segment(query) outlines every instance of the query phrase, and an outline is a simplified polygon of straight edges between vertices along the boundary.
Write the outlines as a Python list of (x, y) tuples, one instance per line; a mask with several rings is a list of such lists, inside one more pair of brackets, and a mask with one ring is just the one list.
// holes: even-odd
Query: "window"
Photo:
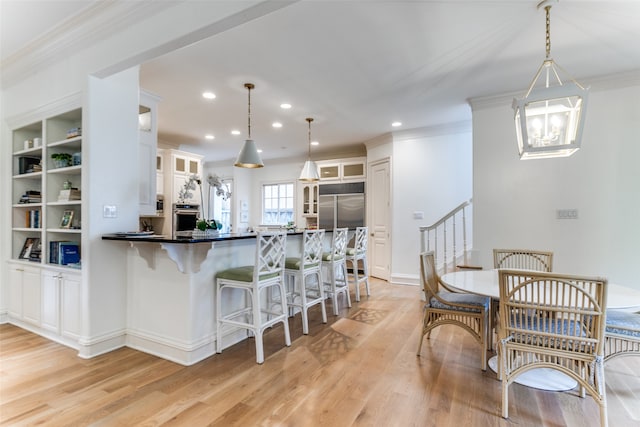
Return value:
[(263, 208), (262, 223), (266, 225), (285, 225), (289, 222), (294, 220), (294, 183), (278, 183), (276, 184), (267, 184), (263, 185)]

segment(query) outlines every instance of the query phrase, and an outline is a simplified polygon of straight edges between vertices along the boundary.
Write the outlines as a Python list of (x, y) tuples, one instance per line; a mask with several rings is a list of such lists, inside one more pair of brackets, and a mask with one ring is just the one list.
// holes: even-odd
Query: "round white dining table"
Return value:
[[(455, 290), (462, 291), (484, 296), (488, 296), (496, 300), (500, 297), (499, 292), (498, 269), (489, 270), (463, 270), (447, 273), (441, 276), (442, 282)], [(547, 368), (539, 368), (521, 374), (515, 381), (520, 384), (544, 390), (561, 391), (573, 389), (578, 384), (575, 380), (558, 371)], [(607, 283), (607, 309), (640, 309), (640, 289), (635, 289), (612, 283)], [(497, 373), (497, 357), (493, 356), (489, 361), (489, 367)]]

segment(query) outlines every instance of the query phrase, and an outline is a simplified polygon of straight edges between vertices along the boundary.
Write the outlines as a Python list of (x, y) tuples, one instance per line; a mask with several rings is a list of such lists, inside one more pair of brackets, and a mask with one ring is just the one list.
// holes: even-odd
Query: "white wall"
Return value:
[[(492, 267), (492, 248), (530, 248), (554, 251), (554, 270), (559, 272), (605, 276), (612, 282), (640, 289), (640, 275), (637, 270), (640, 235), (640, 167), (640, 83), (636, 75), (636, 81), (630, 87), (610, 88), (615, 82), (600, 81), (592, 84), (581, 149), (569, 158), (522, 161), (518, 158), (510, 99), (487, 105), (476, 105), (473, 109), (474, 245), (482, 265)], [(556, 219), (556, 209), (578, 208), (578, 220)]]
[[(412, 136), (406, 139), (394, 137), (392, 190), (393, 222), (392, 266), (391, 271), (392, 282), (406, 282), (415, 283), (419, 275), (418, 258), (420, 247), (420, 236), (418, 228), (435, 222), (452, 209), (472, 196), (472, 140), (469, 124), (465, 123), (448, 129), (435, 131), (431, 129), (424, 135), (418, 137)], [(414, 212), (424, 212), (424, 219), (413, 219)]]
[[(432, 224), (461, 203), (472, 197), (472, 148), (471, 123), (463, 122), (394, 133), (386, 140), (382, 138), (368, 146), (368, 163), (390, 156), (392, 161), (391, 193), (391, 282), (417, 284), (419, 277), (418, 259), (420, 248), (420, 240), (419, 227)], [(414, 219), (413, 212), (423, 212), (424, 219)]]
[[(139, 212), (138, 131), (137, 115), (139, 103), (138, 70), (134, 68), (104, 79), (90, 77), (86, 94), (84, 116), (86, 145), (83, 153), (88, 160), (85, 175), (88, 179), (83, 185), (83, 218), (90, 218), (82, 223), (88, 236), (88, 248), (83, 248), (83, 274), (85, 278), (83, 285), (83, 329), (80, 354), (86, 357), (96, 354), (96, 350), (89, 347), (99, 348), (102, 341), (114, 340), (116, 346), (124, 343), (122, 335), (126, 328), (126, 243), (100, 240), (103, 234), (137, 229)], [(117, 208), (117, 218), (103, 218), (103, 208), (106, 204)]]

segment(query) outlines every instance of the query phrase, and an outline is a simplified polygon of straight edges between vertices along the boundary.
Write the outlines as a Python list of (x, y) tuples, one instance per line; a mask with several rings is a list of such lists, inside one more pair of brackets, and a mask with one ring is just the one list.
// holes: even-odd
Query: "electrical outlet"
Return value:
[(576, 209), (557, 209), (556, 212), (556, 218), (559, 219), (578, 219), (578, 210)]

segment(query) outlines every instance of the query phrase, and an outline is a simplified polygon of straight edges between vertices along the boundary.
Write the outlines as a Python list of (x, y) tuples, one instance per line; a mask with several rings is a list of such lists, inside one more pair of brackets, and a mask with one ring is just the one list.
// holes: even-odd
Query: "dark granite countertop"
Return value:
[[(115, 233), (102, 235), (102, 240), (107, 240), (137, 242), (146, 242), (169, 243), (185, 244), (198, 243), (215, 242), (246, 239), (257, 237), (257, 233), (252, 232), (250, 233), (222, 233), (216, 236), (208, 237), (199, 237), (195, 238), (188, 236), (179, 236), (174, 238), (166, 235), (149, 235), (145, 234), (137, 235), (133, 233)], [(291, 235), (302, 234), (302, 231), (290, 231), (286, 234)]]

